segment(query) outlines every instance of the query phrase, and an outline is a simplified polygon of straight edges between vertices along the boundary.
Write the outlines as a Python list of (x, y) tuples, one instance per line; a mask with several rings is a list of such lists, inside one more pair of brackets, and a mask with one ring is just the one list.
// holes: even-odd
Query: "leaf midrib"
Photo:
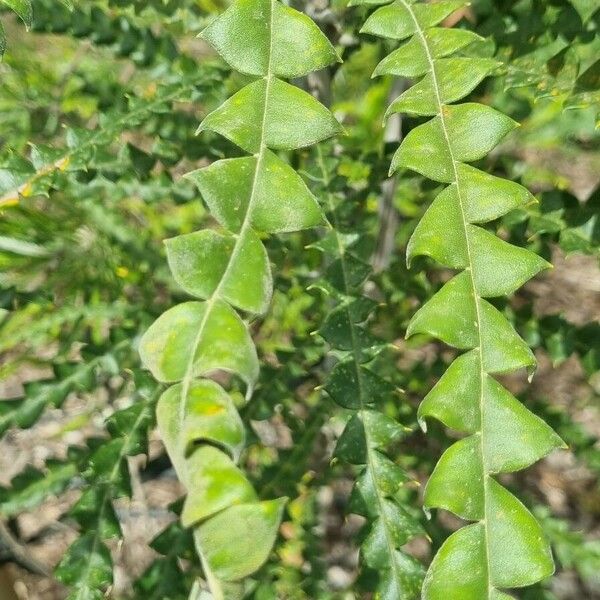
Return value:
[(479, 435), (483, 477), (483, 504), (484, 518), (479, 521), (483, 526), (484, 543), (486, 567), (487, 589), (487, 595), (490, 599), (493, 588), (490, 576), (490, 556), (488, 544), (488, 537), (487, 524), (488, 520), (487, 505), (487, 479), (489, 475), (485, 470), (483, 428), (485, 404), (484, 399), (484, 384), (486, 374), (483, 367), (482, 324), (479, 302), (481, 298), (476, 293), (472, 254), (468, 232), (468, 224), (465, 214), (457, 169), (457, 165), (449, 138), (443, 109), (445, 105), (442, 99), (433, 57), (429, 47), (425, 33), (409, 3), (404, 0), (398, 0), (410, 14), (415, 26), (415, 32), (419, 37), (430, 67), (433, 88), (435, 92), (439, 118), (445, 142), (451, 159), (454, 176), (454, 181), (448, 185), (455, 185), (457, 194), (461, 217), (461, 223), (464, 232), (468, 265), (464, 270), (468, 272), (471, 280), (476, 314), (476, 325), (478, 341), (477, 352), (478, 350), (480, 367), (479, 374), (479, 393), (480, 427)]

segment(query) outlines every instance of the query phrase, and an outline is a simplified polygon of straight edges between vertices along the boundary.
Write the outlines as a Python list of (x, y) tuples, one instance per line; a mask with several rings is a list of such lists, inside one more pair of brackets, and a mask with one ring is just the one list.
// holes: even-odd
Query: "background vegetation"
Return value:
[[(212, 224), (195, 186), (183, 174), (240, 151), (213, 133), (194, 134), (200, 120), (248, 81), (228, 68), (196, 34), (226, 7), (216, 0), (87, 0), (71, 8), (50, 0), (34, 0), (30, 33), (10, 9), (0, 15), (8, 43), (0, 71), (0, 432), (0, 555), (4, 562), (0, 598), (17, 598), (187, 598), (200, 569), (189, 534), (177, 522), (182, 491), (155, 429), (154, 409), (160, 390), (141, 366), (137, 350), (141, 336), (161, 313), (186, 298), (168, 273), (162, 240)], [(352, 467), (333, 451), (351, 412), (327, 392), (339, 345), (326, 324), (340, 291), (331, 282), (338, 242), (351, 248), (358, 274), (355, 288), (340, 293), (370, 299), (364, 331), (373, 371), (394, 391), (383, 410), (408, 428), (387, 452), (416, 482), (425, 483), (450, 440), (442, 425), (431, 423), (426, 437), (417, 426), (416, 407), (454, 357), (446, 347), (424, 337), (403, 341), (409, 318), (448, 277), (423, 258), (411, 270), (405, 267), (407, 241), (439, 187), (407, 170), (388, 180), (387, 171), (400, 139), (422, 121), (396, 116), (382, 128), (386, 107), (406, 86), (401, 79), (369, 77), (392, 44), (358, 33), (368, 11), (316, 0), (294, 4), (317, 21), (345, 61), (295, 82), (330, 106), (347, 134), (312, 149), (295, 151), (289, 160), (308, 182), (337, 231), (337, 241), (323, 228), (265, 239), (276, 279), (271, 313), (251, 326), (263, 366), (254, 396), (241, 412), (249, 440), (241, 462), (261, 498), (290, 497), (272, 557), (248, 586), (251, 598), (330, 599), (366, 598), (374, 588), (374, 573), (356, 568), (363, 518), (349, 499), (360, 464)], [(482, 82), (471, 95), (522, 123), (484, 162), (486, 170), (528, 186), (540, 203), (511, 213), (496, 223), (500, 237), (538, 252), (556, 266), (499, 306), (534, 350), (541, 365), (530, 386), (520, 374), (502, 382), (551, 424), (568, 444), (571, 452), (557, 452), (530, 469), (502, 479), (539, 518), (554, 550), (558, 571), (554, 578), (521, 593), (526, 600), (600, 598), (599, 396), (600, 392), (600, 133), (600, 12), (594, 0), (475, 0), (450, 19), (486, 38), (472, 52), (503, 61), (498, 77)], [(423, 486), (407, 485), (402, 500), (429, 536), (416, 536), (406, 550), (426, 564), (459, 521), (441, 510), (431, 520), (419, 510)]]

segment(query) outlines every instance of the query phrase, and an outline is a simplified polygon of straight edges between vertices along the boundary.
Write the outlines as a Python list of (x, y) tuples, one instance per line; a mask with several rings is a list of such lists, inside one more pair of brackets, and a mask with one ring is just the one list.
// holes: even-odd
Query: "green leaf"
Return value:
[(502, 314), (494, 307), (485, 300), (480, 300), (479, 305), (481, 340), (481, 344), (483, 360), (483, 370), (491, 374), (508, 372), (522, 368), (532, 369), (536, 364), (536, 359), (529, 347), (518, 335), (514, 329)]
[[(180, 456), (180, 448), (183, 448), (183, 459), (194, 442), (201, 441), (213, 443), (224, 447), (231, 455), (237, 459), (244, 445), (245, 431), (241, 419), (229, 394), (215, 382), (208, 380), (192, 381), (187, 391), (185, 406), (181, 406), (183, 398), (183, 387), (181, 383), (171, 387), (162, 394), (157, 406), (157, 420), (162, 439), (168, 449), (172, 460)], [(175, 465), (178, 470), (184, 471), (184, 467), (179, 459)], [(181, 410), (185, 416), (181, 425)]]
[(565, 444), (555, 432), (542, 420), (528, 410), (497, 382), (492, 377), (485, 377), (483, 395), (485, 406), (482, 429), (483, 453), (486, 470), (491, 473), (504, 473), (518, 471), (528, 467), (558, 448), (566, 448)]
[(528, 586), (549, 576), (555, 571), (550, 549), (545, 539), (542, 529), (533, 516), (517, 499), (491, 477), (487, 482), (486, 497), (488, 520), (490, 579), (494, 586), (499, 588)]
[(225, 236), (211, 230), (204, 230), (166, 240), (167, 255), (170, 268), (176, 282), (188, 293), (203, 299), (211, 298), (218, 291), (219, 296), (235, 307), (253, 313), (262, 314), (267, 310), (272, 294), (272, 278), (266, 250), (257, 235), (250, 229), (246, 229), (236, 236)]
[(413, 35), (420, 28), (427, 28), (438, 24), (456, 10), (466, 4), (461, 0), (443, 0), (430, 5), (414, 4), (412, 14), (402, 2), (397, 1), (390, 5), (378, 9), (369, 17), (362, 28), (360, 33), (366, 33), (378, 36), (401, 40)]
[(370, 409), (360, 411), (360, 415), (367, 435), (368, 444), (371, 449), (385, 449), (386, 447), (404, 437), (405, 430), (397, 421), (378, 411)]
[(549, 264), (528, 250), (511, 245), (475, 224), (489, 222), (532, 202), (534, 198), (522, 187), (487, 174), (464, 163), (482, 160), (517, 124), (492, 108), (474, 103), (451, 105), (471, 92), (498, 64), (484, 58), (450, 56), (469, 43), (468, 36), (439, 33), (431, 27), (448, 14), (449, 3), (414, 3), (408, 0), (398, 0), (377, 10), (368, 19), (362, 31), (395, 39), (412, 38), (380, 63), (375, 73), (422, 78), (394, 102), (388, 111), (434, 117), (409, 131), (393, 158), (390, 173), (406, 168), (448, 185), (435, 199), (414, 231), (407, 248), (407, 262), (420, 255), (430, 257), (443, 266), (461, 270), (415, 313), (407, 328), (407, 335), (426, 334), (467, 352), (456, 359), (422, 403), (417, 414), (422, 427), (431, 416), (468, 437), (453, 444), (442, 456), (425, 489), (425, 505), (451, 511), (463, 519), (477, 521), (450, 536), (434, 558), (423, 583), (422, 600), (507, 600), (510, 596), (499, 589), (528, 586), (553, 573), (552, 555), (539, 525), (520, 503), (491, 476), (523, 469), (563, 444), (559, 437), (490, 376), (536, 365), (534, 355), (503, 314), (485, 299), (511, 294)]
[(237, 581), (256, 571), (267, 559), (275, 540), (286, 499), (233, 506), (223, 511), (197, 528), (194, 535), (201, 552), (214, 575), (224, 581)]
[[(70, 511), (70, 514), (84, 530), (91, 531), (95, 531), (100, 541), (116, 537), (122, 537), (122, 531), (118, 518), (110, 501), (111, 490), (110, 484), (93, 482), (96, 484), (86, 489)], [(67, 552), (73, 552), (72, 548)]]
[[(453, 161), (470, 162), (483, 158), (513, 129), (517, 126), (513, 120), (491, 108), (473, 103), (467, 103), (456, 106), (446, 106), (443, 110), (443, 119), (438, 116), (410, 131), (393, 158), (391, 169), (392, 174), (400, 168), (409, 168), (433, 180), (448, 183), (455, 181), (456, 175)], [(432, 161), (430, 156), (436, 156), (436, 160)]]
[(209, 25), (200, 35), (215, 48), (224, 59), (236, 70), (250, 75), (263, 76), (269, 74), (285, 78), (296, 78), (325, 67), (339, 60), (337, 53), (326, 37), (309, 17), (289, 7), (272, 0), (238, 0), (228, 10)]
[[(418, 77), (426, 74), (430, 68), (427, 52), (417, 38), (411, 38), (409, 41), (383, 59), (374, 71), (373, 76), (390, 74), (402, 77)], [(431, 57), (435, 59), (447, 56), (482, 38), (473, 32), (466, 30), (443, 28), (431, 28), (426, 31), (426, 36), (431, 52)]]
[(2, 3), (14, 11), (25, 24), (28, 28), (31, 27), (32, 22), (33, 18), (33, 11), (32, 4), (30, 0), (0, 0)]
[(184, 527), (189, 527), (200, 521), (234, 505), (256, 501), (257, 497), (251, 485), (240, 469), (236, 467), (232, 460), (219, 450), (211, 446), (206, 445), (196, 449), (186, 461), (186, 476), (182, 476), (188, 489), (188, 495), (185, 502), (182, 514), (182, 523)]
[(476, 293), (481, 297), (495, 297), (511, 294), (542, 270), (552, 267), (548, 262), (528, 250), (514, 246), (500, 239), (491, 233), (479, 227), (469, 225), (467, 229), (468, 243), (473, 254), (472, 266)]
[(472, 264), (475, 291), (479, 296), (487, 298), (511, 294), (539, 272), (552, 266), (534, 253), (507, 243), (485, 230), (471, 225), (465, 225), (460, 203), (455, 187), (449, 186), (435, 200), (416, 228), (407, 247), (407, 257), (408, 261), (420, 254), (430, 256), (442, 265), (456, 269), (465, 268)]
[[(337, 53), (316, 25), (306, 16), (274, 0), (237, 0), (201, 34), (234, 69), (260, 78), (245, 86), (205, 118), (197, 131), (211, 130), (225, 137), (253, 156), (220, 160), (189, 175), (199, 189), (212, 216), (227, 230), (222, 232), (208, 229), (174, 238), (166, 242), (169, 265), (176, 281), (186, 292), (205, 301), (184, 303), (164, 313), (143, 336), (140, 345), (141, 360), (159, 381), (177, 384), (164, 393), (158, 405), (159, 427), (170, 458), (188, 494), (183, 506), (182, 524), (195, 527), (194, 535), (208, 590), (215, 599), (241, 598), (245, 586), (236, 582), (254, 572), (266, 561), (274, 543), (285, 499), (260, 503), (251, 484), (237, 464), (244, 441), (244, 430), (230, 395), (215, 383), (199, 379), (219, 370), (231, 371), (246, 383), (246, 399), (250, 397), (258, 372), (258, 358), (247, 327), (234, 308), (253, 314), (265, 314), (272, 294), (272, 278), (267, 254), (258, 233), (278, 233), (294, 231), (325, 223), (317, 201), (290, 165), (272, 151), (303, 148), (342, 131), (331, 112), (311, 95), (277, 78), (298, 77), (338, 61)], [(198, 595), (202, 586), (197, 581), (192, 594)]]
[(415, 558), (410, 555), (400, 551), (395, 551), (392, 557), (391, 564), (388, 570), (384, 572), (378, 591), (378, 596), (383, 600), (410, 600), (418, 596), (423, 578), (423, 567)]
[[(476, 326), (477, 320), (477, 309), (471, 279), (467, 273), (463, 272), (446, 283), (412, 318), (407, 329), (406, 337), (419, 333), (424, 333), (440, 339), (449, 345), (461, 349), (470, 349), (477, 346), (479, 338)], [(454, 309), (458, 306), (462, 307), (460, 311)]]
[(359, 465), (365, 464), (367, 460), (367, 443), (364, 425), (361, 418), (357, 415), (353, 415), (347, 424), (342, 434), (338, 440), (335, 450), (335, 456), (348, 463)]
[[(94, 532), (90, 532), (77, 540), (55, 571), (56, 576), (63, 584), (73, 586), (73, 590), (69, 596), (69, 600), (96, 600), (104, 597), (103, 591), (113, 582), (111, 555), (108, 549)], [(86, 572), (86, 578), (82, 579), (79, 574)]]
[(362, 388), (367, 403), (379, 404), (392, 395), (395, 388), (365, 366), (356, 363), (354, 359), (347, 359), (338, 363), (331, 372), (325, 385), (325, 389), (334, 401), (342, 407), (350, 409), (357, 409), (361, 407), (361, 400), (356, 390)]
[(585, 24), (600, 8), (596, 0), (568, 0), (573, 6), (580, 16), (583, 24)]
[(407, 262), (409, 266), (415, 256), (424, 255), (432, 258), (442, 265), (456, 269), (464, 268), (469, 265), (468, 244), (465, 236), (462, 209), (455, 186), (449, 186), (437, 196), (417, 226), (407, 246)]
[(217, 300), (212, 302), (189, 302), (181, 304), (164, 313), (150, 328), (144, 335), (140, 343), (140, 353), (143, 363), (153, 374), (156, 379), (163, 382), (177, 382), (185, 377), (189, 362), (191, 365), (191, 372), (196, 376), (202, 375), (216, 369), (222, 369), (238, 374), (251, 389), (256, 380), (258, 372), (258, 359), (246, 326), (237, 314), (223, 301)]
[(364, 283), (372, 268), (366, 262), (355, 256), (350, 252), (345, 252), (343, 259), (339, 258), (332, 262), (327, 269), (325, 275), (326, 280), (335, 288), (342, 293), (347, 294), (353, 291)]
[(465, 164), (457, 164), (457, 186), (460, 192), (465, 218), (470, 223), (482, 223), (491, 221), (514, 209), (525, 206), (535, 201), (533, 195), (524, 187), (514, 182), (490, 175)]
[(430, 116), (438, 114), (437, 93), (443, 103), (450, 103), (462, 99), (475, 89), (477, 85), (497, 67), (500, 63), (491, 59), (469, 58), (462, 57), (435, 60), (433, 64), (436, 71), (436, 77), (429, 73), (415, 85), (410, 88), (391, 104), (387, 111), (386, 116), (400, 112), (423, 116)]
[(464, 439), (452, 445), (441, 457), (427, 484), (424, 501), (426, 506), (443, 508), (452, 512), (462, 518), (469, 520), (480, 520), (485, 518), (484, 481), (484, 472), (481, 443), (479, 434)]
[(248, 216), (254, 229), (267, 233), (279, 233), (296, 231), (315, 226), (323, 223), (323, 216), (316, 199), (296, 172), (272, 152), (266, 150), (263, 160), (259, 163), (257, 157), (250, 157), (217, 161), (209, 167), (192, 172), (187, 175), (198, 187), (211, 212), (221, 225), (234, 232), (239, 232), (248, 211), (248, 206), (252, 198), (251, 212)]
[(357, 344), (361, 347), (370, 347), (375, 345), (374, 338), (362, 327), (359, 324), (362, 319), (357, 322), (352, 318), (351, 309), (347, 306), (342, 305), (328, 315), (319, 331), (320, 335), (331, 345), (335, 348), (341, 350), (352, 350)]
[(462, 528), (451, 535), (444, 543), (434, 558), (423, 584), (423, 597), (432, 600), (480, 600), (484, 598), (492, 599), (489, 588), (487, 566), (487, 555), (484, 526), (479, 523)]
[(242, 89), (204, 119), (198, 131), (209, 130), (219, 133), (249, 153), (258, 153), (262, 144), (272, 149), (291, 150), (309, 146), (342, 132), (341, 127), (331, 113), (311, 95), (289, 84), (277, 79), (260, 79)]
[[(383, 504), (382, 509), (383, 515), (376, 520), (361, 548), (368, 565), (372, 568), (379, 569), (390, 568), (389, 553), (389, 544), (390, 540), (397, 546), (403, 545), (413, 537), (422, 534), (422, 529), (412, 516), (408, 514), (399, 506), (391, 501), (387, 500)], [(389, 529), (385, 522), (392, 524)], [(387, 537), (391, 532), (391, 538)]]
[(480, 368), (480, 357), (478, 351), (472, 351), (459, 356), (444, 373), (438, 382), (421, 403), (418, 410), (418, 417), (421, 424), (425, 428), (425, 418), (433, 417), (448, 427), (464, 433), (474, 433), (481, 427), (481, 418), (479, 402), (481, 391), (481, 382), (478, 372)]
[(10, 488), (0, 487), (0, 514), (5, 518), (16, 516), (20, 513), (31, 510), (43, 502), (47, 497), (60, 494), (70, 484), (72, 479), (77, 473), (77, 460), (76, 456), (71, 455), (68, 461), (63, 462), (57, 461), (47, 461), (43, 472), (29, 466), (11, 480)]
[(21, 256), (30, 257), (41, 257), (48, 256), (49, 252), (44, 248), (34, 243), (10, 237), (0, 236), (0, 251), (7, 252)]

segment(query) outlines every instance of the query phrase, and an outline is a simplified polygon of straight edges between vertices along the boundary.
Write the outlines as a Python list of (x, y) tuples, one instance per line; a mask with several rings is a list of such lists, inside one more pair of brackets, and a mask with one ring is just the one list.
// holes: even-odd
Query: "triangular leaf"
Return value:
[(183, 379), (189, 371), (194, 377), (217, 369), (222, 369), (238, 374), (251, 389), (256, 379), (258, 371), (258, 362), (255, 349), (245, 325), (235, 311), (222, 301), (205, 302), (189, 302), (181, 304), (164, 313), (150, 328), (144, 335), (140, 343), (140, 353), (143, 363), (160, 382), (177, 382)]
[(270, 0), (237, 0), (234, 4), (203, 31), (200, 35), (213, 46), (234, 69), (243, 73), (260, 76), (271, 74), (286, 78), (295, 78), (320, 69), (339, 60), (336, 51), (314, 22), (307, 16), (289, 7)]
[(187, 293), (205, 299), (211, 298), (218, 290), (219, 296), (237, 308), (256, 314), (262, 314), (267, 310), (272, 294), (272, 279), (270, 266), (265, 248), (256, 234), (247, 227), (237, 236), (225, 236), (208, 229), (166, 240), (167, 255), (170, 268), (176, 281)]

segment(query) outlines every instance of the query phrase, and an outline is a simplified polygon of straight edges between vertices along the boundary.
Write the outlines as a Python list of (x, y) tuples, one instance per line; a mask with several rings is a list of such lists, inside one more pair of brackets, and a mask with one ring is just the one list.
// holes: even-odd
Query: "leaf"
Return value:
[(438, 196), (416, 228), (407, 247), (407, 258), (409, 262), (415, 255), (424, 254), (430, 256), (443, 265), (456, 269), (465, 268), (472, 265), (475, 290), (480, 297), (487, 298), (511, 294), (540, 271), (550, 266), (547, 262), (528, 250), (508, 244), (486, 230), (470, 225), (465, 225), (461, 206), (456, 189), (450, 186)]
[(486, 597), (493, 600), (489, 594), (488, 577), (486, 562), (485, 534), (483, 525), (478, 523), (464, 527), (453, 534), (446, 540), (434, 558), (423, 584), (423, 597), (433, 600), (479, 600)]
[(530, 585), (553, 574), (554, 566), (550, 550), (540, 526), (535, 519), (515, 497), (493, 479), (489, 479), (486, 489), (486, 501), (490, 517), (489, 526), (490, 579), (496, 588), (519, 587)]
[(418, 29), (431, 27), (441, 22), (453, 12), (466, 4), (461, 0), (442, 0), (431, 7), (415, 4), (412, 12), (401, 2), (397, 1), (387, 6), (377, 9), (367, 20), (362, 28), (360, 33), (367, 33), (373, 35), (400, 40), (404, 39), (416, 33)]
[(366, 367), (356, 363), (353, 359), (347, 359), (338, 363), (331, 372), (325, 385), (325, 389), (334, 401), (344, 408), (359, 409), (361, 400), (356, 390), (362, 389), (367, 403), (380, 404), (394, 392), (394, 387)]
[[(231, 397), (216, 383), (209, 380), (193, 381), (187, 391), (184, 408), (181, 406), (183, 395), (183, 385), (179, 384), (171, 387), (162, 394), (157, 406), (157, 420), (162, 439), (169, 450), (170, 455), (174, 460), (179, 454), (179, 448), (183, 448), (185, 453), (198, 441), (210, 442), (224, 447), (231, 455), (237, 459), (244, 445), (245, 433), (244, 427)], [(180, 417), (182, 409), (185, 415), (183, 422), (183, 430), (180, 426)], [(184, 468), (176, 462), (176, 468), (183, 472)]]
[(72, 453), (68, 461), (63, 462), (50, 460), (46, 462), (45, 471), (40, 471), (29, 466), (11, 480), (10, 488), (0, 488), (0, 513), (5, 518), (16, 516), (20, 513), (31, 510), (39, 505), (49, 496), (57, 495), (67, 487), (77, 472), (77, 456)]
[(552, 266), (540, 257), (526, 249), (516, 247), (500, 239), (491, 233), (481, 228), (470, 225), (467, 228), (467, 235), (473, 255), (472, 266), (476, 293), (481, 297), (496, 297), (511, 294), (542, 270)]
[(30, 0), (1, 0), (2, 3), (14, 11), (25, 24), (28, 28), (31, 27), (33, 18), (33, 11), (32, 4)]
[(371, 270), (371, 267), (366, 262), (355, 256), (350, 252), (345, 252), (343, 260), (340, 257), (330, 264), (327, 269), (325, 275), (326, 280), (335, 288), (342, 293), (348, 294), (363, 284)]
[(331, 345), (336, 349), (345, 350), (352, 350), (357, 343), (361, 347), (370, 347), (376, 344), (373, 337), (362, 327), (359, 324), (362, 319), (357, 323), (352, 317), (351, 311), (348, 306), (341, 306), (328, 315), (319, 331), (320, 335)]
[[(70, 551), (61, 562), (55, 572), (56, 576), (63, 584), (74, 586), (73, 590), (68, 599), (99, 599), (104, 597), (102, 590), (112, 583), (113, 579), (112, 572), (112, 562), (108, 548), (103, 544), (92, 531), (83, 536), (72, 546)], [(80, 577), (80, 572), (86, 572), (86, 579)]]
[[(412, 538), (423, 533), (421, 526), (414, 518), (401, 507), (390, 500), (384, 500), (380, 508), (380, 517), (375, 523), (363, 545), (362, 549), (368, 557), (369, 563), (374, 567), (377, 563), (384, 564), (389, 555), (389, 540), (397, 547), (404, 545)], [(392, 525), (389, 528), (384, 525), (384, 521)]]
[(437, 93), (443, 103), (451, 103), (463, 98), (475, 89), (477, 85), (499, 65), (495, 60), (461, 57), (435, 60), (433, 64), (436, 71), (436, 79), (429, 73), (422, 78), (420, 82), (410, 88), (392, 103), (386, 112), (386, 116), (400, 112), (423, 116), (430, 116), (438, 114)]
[[(110, 497), (112, 494), (112, 488), (104, 482), (101, 482), (86, 489), (70, 511), (70, 514), (84, 530), (90, 531), (94, 531), (99, 540), (104, 540), (116, 537), (122, 537), (122, 531), (118, 518), (110, 501)], [(76, 552), (76, 546), (71, 548), (66, 552), (71, 553)], [(123, 477), (122, 470), (119, 476)], [(118, 464), (117, 468), (122, 465)]]
[(317, 26), (306, 16), (274, 0), (237, 0), (200, 34), (234, 68), (245, 74), (259, 76), (206, 116), (197, 132), (210, 130), (228, 139), (252, 156), (221, 160), (188, 175), (201, 193), (211, 214), (226, 231), (208, 229), (176, 237), (166, 242), (169, 265), (174, 278), (184, 291), (204, 301), (183, 303), (167, 311), (147, 330), (140, 343), (141, 360), (159, 381), (176, 384), (164, 393), (158, 405), (158, 423), (170, 458), (187, 492), (181, 517), (183, 526), (192, 527), (208, 590), (196, 582), (192, 595), (209, 595), (216, 599), (241, 598), (245, 587), (237, 581), (255, 572), (267, 559), (274, 544), (286, 499), (260, 502), (248, 478), (237, 465), (244, 442), (244, 428), (229, 394), (215, 383), (202, 379), (218, 369), (228, 371), (244, 380), (248, 400), (258, 376), (258, 358), (246, 324), (234, 309), (260, 315), (266, 312), (273, 292), (270, 264), (259, 234), (290, 232), (325, 223), (318, 202), (289, 164), (272, 151), (301, 149), (342, 131), (333, 114), (311, 95), (277, 78), (298, 77), (339, 60), (336, 52)]
[(248, 216), (254, 229), (267, 233), (281, 233), (295, 231), (322, 224), (323, 216), (316, 199), (296, 172), (272, 152), (266, 151), (259, 165), (257, 157), (250, 157), (217, 161), (208, 167), (192, 172), (187, 175), (198, 187), (211, 212), (221, 225), (234, 232), (239, 232), (248, 211), (248, 207), (252, 197), (252, 210)]
[[(471, 349), (477, 346), (479, 340), (476, 326), (477, 320), (477, 309), (471, 281), (467, 273), (463, 272), (452, 279), (443, 286), (441, 290), (414, 315), (409, 324), (406, 335), (408, 337), (418, 333), (424, 333), (440, 339), (449, 345), (461, 349)], [(461, 306), (460, 312), (455, 310), (455, 306)]]
[(475, 433), (481, 426), (481, 418), (479, 402), (481, 393), (481, 381), (477, 371), (482, 367), (478, 351), (472, 351), (459, 356), (444, 373), (441, 378), (421, 403), (418, 410), (418, 417), (421, 425), (425, 427), (425, 418), (434, 417), (448, 427), (464, 433)]
[(223, 369), (240, 375), (251, 389), (256, 380), (258, 372), (258, 361), (255, 350), (246, 327), (238, 315), (223, 301), (217, 300), (209, 303), (193, 302), (183, 303), (169, 310), (158, 319), (144, 335), (140, 343), (140, 354), (143, 362), (158, 380), (164, 382), (177, 382), (184, 378), (189, 362), (193, 374), (199, 376), (216, 369)]
[(188, 489), (188, 495), (185, 502), (182, 514), (182, 523), (184, 527), (189, 527), (200, 521), (234, 505), (256, 501), (257, 497), (251, 485), (240, 469), (236, 467), (232, 460), (219, 450), (210, 446), (205, 445), (195, 450), (187, 460), (185, 474), (181, 474)]
[(335, 451), (335, 456), (351, 464), (357, 464), (359, 465), (367, 463), (367, 449), (368, 449), (364, 425), (358, 415), (353, 415), (344, 430), (337, 443)]
[(411, 237), (406, 250), (408, 267), (413, 258), (420, 255), (429, 256), (442, 265), (456, 269), (464, 268), (469, 265), (468, 246), (465, 236), (461, 204), (455, 186), (449, 186), (435, 199), (417, 226)]
[[(121, 368), (116, 359), (121, 359), (119, 348), (114, 348), (106, 354), (102, 354), (85, 362), (53, 365), (54, 379), (25, 383), (25, 397), (14, 400), (7, 400), (0, 403), (0, 433), (5, 431), (12, 426), (27, 428), (32, 426), (49, 406), (60, 407), (70, 393), (76, 392), (91, 391), (106, 377), (119, 374)], [(121, 350), (129, 346), (128, 342)]]
[(585, 24), (600, 8), (595, 0), (569, 0), (580, 16), (583, 24)]
[(219, 290), (219, 296), (236, 308), (261, 315), (267, 310), (272, 294), (272, 280), (271, 271), (266, 251), (257, 235), (250, 229), (246, 229), (237, 236), (225, 236), (210, 230), (204, 230), (166, 240), (167, 254), (170, 268), (176, 282), (188, 293), (203, 299), (211, 298)]
[[(291, 150), (309, 146), (340, 133), (341, 128), (331, 113), (312, 96), (296, 87), (277, 79), (260, 79), (242, 89), (204, 119), (197, 132), (209, 130), (219, 133), (249, 153), (258, 153), (262, 143), (271, 149)], [(303, 115), (300, 120), (297, 115)], [(264, 118), (267, 113), (269, 118)]]
[(466, 520), (481, 520), (485, 518), (484, 475), (481, 444), (479, 436), (471, 436), (452, 445), (441, 457), (427, 484), (424, 501), (426, 506), (446, 509)]
[(309, 17), (289, 7), (270, 0), (243, 0), (235, 3), (200, 34), (236, 70), (249, 75), (263, 76), (270, 73), (276, 76), (290, 79), (300, 77), (312, 71), (318, 70), (339, 60), (336, 51), (316, 25)]
[(521, 470), (533, 464), (557, 448), (566, 447), (563, 441), (544, 421), (529, 411), (505, 389), (491, 377), (485, 377), (483, 392), (486, 408), (483, 418), (482, 435), (484, 442), (483, 452), (486, 470), (491, 473), (507, 473)]
[(278, 500), (232, 506), (200, 526), (195, 532), (195, 539), (214, 575), (223, 581), (237, 581), (256, 571), (267, 559), (274, 542), (286, 499)]
[[(430, 68), (428, 56), (419, 40), (413, 37), (406, 43), (383, 59), (375, 69), (373, 76), (389, 74), (404, 77), (418, 77), (426, 74)], [(435, 59), (447, 56), (482, 38), (473, 32), (467, 30), (444, 28), (431, 28), (426, 31), (426, 36), (431, 52), (431, 57)]]
[(353, 411), (336, 445), (334, 456), (361, 468), (351, 495), (350, 506), (352, 511), (366, 518), (361, 548), (361, 560), (366, 566), (376, 570), (378, 575), (375, 597), (392, 600), (416, 598), (423, 575), (423, 567), (418, 561), (400, 550), (403, 545), (424, 532), (418, 517), (406, 508), (407, 503), (402, 488), (411, 479), (403, 468), (387, 456), (388, 447), (402, 439), (406, 429), (382, 411), (397, 392), (394, 385), (377, 374), (370, 366), (383, 344), (369, 332), (369, 317), (377, 305), (372, 299), (361, 295), (361, 287), (371, 272), (371, 266), (354, 253), (360, 254), (361, 235), (347, 235), (341, 232), (331, 186), (334, 163), (330, 166), (319, 152), (317, 164), (323, 194), (327, 199), (328, 217), (333, 229), (316, 245), (330, 261), (321, 284), (332, 297), (334, 306), (319, 330), (320, 335), (336, 350), (336, 357), (342, 357), (329, 374), (324, 386), (325, 391), (339, 406)]
[(43, 257), (48, 256), (49, 252), (44, 248), (34, 243), (10, 237), (0, 236), (0, 251), (5, 252), (9, 252), (20, 256), (33, 257)]
[[(487, 154), (516, 126), (516, 122), (491, 108), (473, 103), (454, 106), (445, 106), (443, 110), (443, 121), (440, 115), (410, 131), (393, 158), (391, 169), (392, 174), (400, 168), (409, 168), (431, 179), (445, 183), (452, 183), (456, 178), (453, 161), (470, 162), (481, 159)], [(436, 155), (436, 161), (431, 161), (431, 155)]]
[[(98, 156), (107, 151), (116, 138), (126, 130), (138, 127), (158, 114), (164, 113), (175, 100), (188, 98), (193, 91), (212, 89), (219, 74), (215, 67), (200, 64), (193, 74), (185, 75), (177, 75), (176, 82), (168, 82), (158, 87), (155, 93), (149, 97), (129, 99), (126, 108), (105, 113), (100, 115), (99, 124), (95, 130), (79, 130), (68, 128), (66, 134), (66, 146), (61, 149), (32, 147), (30, 160), (16, 159), (2, 165), (0, 169), (0, 208), (6, 208), (17, 205), (21, 199), (39, 195), (47, 195), (58, 175), (63, 171), (74, 172), (87, 170)], [(123, 160), (130, 160), (131, 156), (123, 156)]]
[(482, 223), (491, 221), (505, 214), (511, 210), (536, 202), (534, 196), (524, 187), (514, 182), (490, 175), (465, 164), (457, 164), (457, 186), (460, 191), (460, 195), (466, 220), (470, 223)]

